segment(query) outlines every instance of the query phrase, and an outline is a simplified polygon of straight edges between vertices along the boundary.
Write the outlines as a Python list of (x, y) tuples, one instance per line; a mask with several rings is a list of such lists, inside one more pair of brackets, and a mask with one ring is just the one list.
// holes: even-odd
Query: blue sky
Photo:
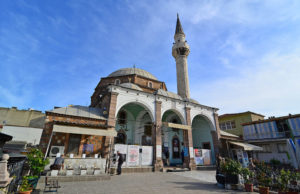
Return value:
[(89, 105), (91, 96), (100, 78), (120, 68), (136, 66), (152, 73), (160, 80), (165, 81), (169, 90), (176, 93), (176, 73), (175, 62), (171, 54), (177, 11), (179, 14), (191, 51), (188, 58), (191, 96), (202, 104), (220, 108), (219, 114), (245, 111), (249, 110), (269, 116), (277, 116), (300, 113), (300, 1), (277, 0), (267, 1), (250, 0), (246, 1), (179, 1), (175, 0), (149, 1), (117, 1), (75, 0), (71, 1), (51, 0), (44, 1), (32, 0), (20, 0), (16, 1), (2, 0), (0, 6), (0, 106), (5, 107), (17, 106), (22, 109), (33, 108), (39, 110), (48, 110), (56, 106), (65, 106), (69, 104)]

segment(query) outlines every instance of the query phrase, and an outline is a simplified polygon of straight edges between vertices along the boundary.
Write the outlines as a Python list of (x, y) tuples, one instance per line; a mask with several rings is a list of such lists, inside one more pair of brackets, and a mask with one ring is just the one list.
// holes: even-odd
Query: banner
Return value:
[(156, 156), (157, 158), (161, 158), (162, 156), (162, 146), (160, 145), (156, 145)]
[(153, 147), (151, 146), (142, 146), (142, 165), (152, 165), (153, 155)]
[(127, 165), (130, 166), (138, 166), (139, 164), (139, 146), (133, 145), (128, 145), (128, 150), (127, 161)]

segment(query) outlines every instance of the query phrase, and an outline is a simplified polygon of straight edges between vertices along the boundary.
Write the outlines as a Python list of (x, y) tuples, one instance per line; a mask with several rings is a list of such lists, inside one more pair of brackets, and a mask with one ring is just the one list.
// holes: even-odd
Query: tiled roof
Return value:
[(106, 120), (106, 119), (103, 115), (103, 111), (99, 108), (90, 107), (84, 106), (75, 105), (73, 106), (69, 106), (60, 108), (56, 108), (52, 110), (46, 112), (56, 113), (59, 114), (75, 116), (90, 118), (97, 119)]
[(245, 111), (247, 112), (236, 113), (224, 114), (219, 116), (219, 118), (225, 117), (228, 116), (235, 116), (245, 114), (252, 114), (264, 117), (266, 116), (260, 114), (249, 111)]

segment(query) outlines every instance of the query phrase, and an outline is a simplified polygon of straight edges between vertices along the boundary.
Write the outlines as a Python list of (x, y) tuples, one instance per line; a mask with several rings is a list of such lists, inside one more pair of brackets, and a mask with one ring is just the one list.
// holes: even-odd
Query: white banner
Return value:
[(139, 164), (139, 146), (133, 145), (128, 145), (128, 150), (127, 161), (127, 165), (130, 166), (138, 166)]
[(161, 158), (162, 156), (162, 146), (160, 145), (156, 145), (156, 156), (157, 158)]
[(114, 154), (116, 154), (118, 150), (121, 154), (124, 154), (125, 156), (126, 161), (124, 161), (122, 166), (124, 167), (127, 166), (127, 145), (123, 144), (115, 144), (114, 147), (115, 145), (114, 150)]
[(153, 147), (151, 146), (142, 146), (142, 165), (152, 165), (153, 155)]
[(189, 150), (190, 158), (194, 158), (194, 151), (193, 147), (189, 147)]

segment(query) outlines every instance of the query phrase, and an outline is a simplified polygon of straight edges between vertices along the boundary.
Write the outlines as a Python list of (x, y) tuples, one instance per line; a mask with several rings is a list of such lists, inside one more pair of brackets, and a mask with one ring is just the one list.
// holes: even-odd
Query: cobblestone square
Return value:
[(210, 193), (242, 193), (244, 192), (230, 191), (224, 189), (218, 188), (214, 179), (215, 171), (190, 171), (188, 172), (156, 173), (145, 173), (127, 174), (123, 174), (119, 176), (115, 175), (111, 177), (111, 180), (105, 181), (74, 182), (60, 183), (61, 187), (58, 191), (58, 193), (69, 194), (112, 194), (116, 193), (123, 194), (135, 194), (133, 193), (142, 194), (180, 194), (185, 193), (189, 194), (198, 193), (196, 194), (203, 193), (203, 194)]

